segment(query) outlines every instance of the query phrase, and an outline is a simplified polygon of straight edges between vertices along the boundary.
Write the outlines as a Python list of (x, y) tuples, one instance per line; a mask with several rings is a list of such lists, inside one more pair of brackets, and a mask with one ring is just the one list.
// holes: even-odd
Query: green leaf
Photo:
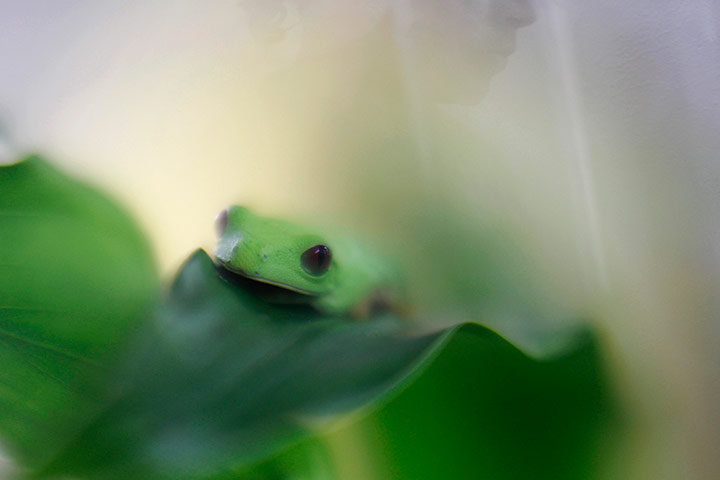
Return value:
[[(293, 442), (314, 434), (339, 414), (363, 407), (378, 406), (406, 386), (449, 346), (453, 352), (460, 344), (476, 374), (495, 379), (494, 389), (503, 385), (496, 370), (503, 372), (501, 359), (509, 361), (509, 368), (525, 372), (522, 381), (531, 380), (537, 364), (496, 334), (480, 325), (469, 325), (433, 332), (417, 332), (410, 325), (386, 314), (363, 322), (324, 317), (308, 307), (271, 305), (260, 299), (253, 282), (228, 282), (204, 252), (198, 251), (186, 262), (173, 287), (166, 306), (160, 310), (112, 388), (111, 406), (44, 472), (48, 476), (71, 474), (93, 478), (207, 478), (232, 476), (287, 448)], [(432, 410), (415, 414), (433, 417)]]
[(36, 155), (14, 165), (0, 167), (0, 366), (0, 433), (2, 439), (23, 463), (30, 465), (46, 461), (97, 404), (88, 387), (91, 378), (97, 375), (121, 342), (135, 329), (157, 290), (157, 275), (147, 243), (127, 214), (102, 195), (85, 185), (64, 175)]
[(377, 478), (388, 478), (386, 472), (392, 472), (391, 478), (410, 478), (416, 480), (444, 478), (467, 478), (557, 480), (562, 479), (594, 478), (603, 462), (603, 456), (618, 438), (615, 400), (608, 388), (601, 355), (595, 337), (588, 332), (582, 337), (577, 337), (573, 348), (556, 357), (535, 361), (496, 337), (487, 335), (475, 325), (466, 324), (446, 333), (451, 336), (442, 351), (415, 382), (372, 415), (356, 425), (376, 462)]
[(251, 282), (242, 285), (221, 279), (211, 259), (200, 250), (188, 260), (174, 284), (167, 305), (159, 311), (111, 389), (115, 394), (110, 407), (48, 471), (111, 478), (163, 476), (193, 477), (239, 467), (270, 454), (308, 433), (308, 428), (325, 423), (339, 414), (364, 405), (398, 387), (430, 353), (440, 334), (414, 333), (395, 317), (383, 316), (364, 322), (322, 316), (309, 307), (274, 305), (260, 299)]

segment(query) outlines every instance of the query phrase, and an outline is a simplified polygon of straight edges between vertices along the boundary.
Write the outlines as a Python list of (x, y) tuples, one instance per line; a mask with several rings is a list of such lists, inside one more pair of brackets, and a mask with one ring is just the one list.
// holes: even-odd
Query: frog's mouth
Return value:
[(216, 269), (220, 277), (229, 282), (243, 287), (264, 298), (283, 303), (307, 303), (310, 297), (317, 296), (311, 292), (288, 285), (251, 275), (239, 269), (232, 268), (219, 260), (216, 264)]

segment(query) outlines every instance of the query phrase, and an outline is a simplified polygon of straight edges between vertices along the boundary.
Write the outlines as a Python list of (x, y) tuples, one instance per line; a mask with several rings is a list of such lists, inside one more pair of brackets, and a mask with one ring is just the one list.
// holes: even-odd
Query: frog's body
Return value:
[(339, 235), (319, 234), (313, 229), (287, 221), (257, 216), (242, 206), (231, 206), (218, 217), (219, 239), (215, 253), (218, 260), (224, 268), (248, 278), (284, 288), (307, 296), (307, 301), (321, 311), (332, 314), (350, 313), (356, 316), (365, 316), (374, 305), (381, 302), (392, 307), (399, 301), (401, 289), (400, 277), (392, 262), (379, 256), (356, 240)]

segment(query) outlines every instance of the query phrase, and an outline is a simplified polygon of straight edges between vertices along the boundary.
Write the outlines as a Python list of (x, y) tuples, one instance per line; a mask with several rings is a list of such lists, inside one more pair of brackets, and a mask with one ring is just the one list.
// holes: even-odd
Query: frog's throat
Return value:
[(292, 291), (293, 292), (305, 295), (313, 296), (317, 296), (317, 294), (310, 291), (298, 288), (284, 283), (271, 280), (262, 277), (251, 275), (244, 271), (240, 269), (231, 267), (231, 266), (221, 261), (222, 267), (233, 273), (235, 273), (244, 277), (251, 280), (275, 286)]

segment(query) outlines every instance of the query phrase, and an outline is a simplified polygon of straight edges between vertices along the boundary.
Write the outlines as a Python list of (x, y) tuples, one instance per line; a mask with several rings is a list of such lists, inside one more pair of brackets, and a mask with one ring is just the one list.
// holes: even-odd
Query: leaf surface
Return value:
[(22, 462), (33, 464), (48, 458), (81, 420), (67, 418), (69, 414), (82, 417), (98, 404), (88, 388), (88, 378), (98, 375), (119, 344), (135, 329), (158, 289), (155, 266), (146, 241), (128, 215), (104, 196), (84, 184), (61, 173), (37, 155), (15, 164), (0, 167), (0, 366), (0, 430), (3, 440)]
[[(389, 315), (379, 315), (361, 322), (339, 317), (323, 317), (310, 308), (298, 305), (282, 306), (261, 301), (254, 282), (229, 282), (204, 251), (198, 251), (187, 261), (176, 280), (165, 307), (159, 310), (141, 344), (121, 370), (110, 408), (46, 471), (50, 474), (68, 473), (95, 478), (229, 478), (261, 461), (279, 453), (294, 442), (318, 433), (340, 414), (381, 405), (414, 381), (435, 359), (461, 348), (470, 363), (457, 371), (490, 378), (494, 389), (504, 388), (498, 371), (521, 371), (520, 381), (527, 382), (540, 363), (527, 357), (500, 336), (482, 326), (471, 324), (429, 332), (417, 331), (412, 325)], [(472, 391), (472, 395), (497, 396), (497, 391)], [(415, 414), (432, 417), (436, 414), (431, 410)], [(458, 377), (452, 380), (462, 385), (468, 380)], [(523, 389), (522, 385), (512, 384), (511, 389)]]

